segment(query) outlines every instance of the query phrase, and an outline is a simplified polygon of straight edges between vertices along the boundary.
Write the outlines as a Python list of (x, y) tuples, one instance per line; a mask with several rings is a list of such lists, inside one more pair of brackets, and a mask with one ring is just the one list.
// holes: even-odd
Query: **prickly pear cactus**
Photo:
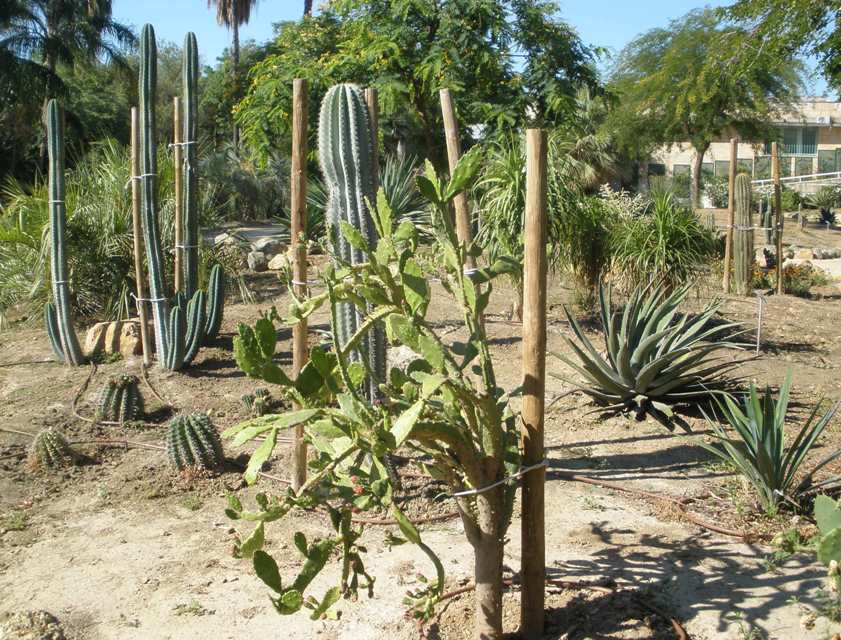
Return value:
[(734, 249), (735, 290), (738, 295), (750, 295), (752, 291), (753, 268), (754, 258), (753, 225), (751, 207), (751, 191), (750, 178), (745, 174), (736, 175), (734, 194), (734, 219), (736, 228), (733, 235)]
[(821, 535), (818, 544), (818, 560), (823, 564), (828, 567), (830, 579), (834, 582), (836, 591), (841, 593), (841, 505), (827, 496), (820, 495), (815, 498), (814, 514)]
[(39, 432), (32, 443), (29, 454), (29, 461), (32, 466), (38, 468), (48, 467), (53, 468), (68, 466), (74, 464), (77, 457), (64, 436), (59, 432), (50, 427)]
[(210, 470), (218, 467), (222, 464), (224, 456), (218, 432), (206, 413), (197, 412), (187, 415), (176, 416), (169, 424), (166, 439), (166, 447), (171, 465), (179, 472), (191, 467), (196, 467)]
[(100, 393), (96, 416), (98, 421), (116, 422), (122, 424), (142, 419), (144, 411), (144, 401), (139, 389), (139, 380), (135, 375), (121, 374), (110, 379)]
[[(334, 252), (342, 262), (355, 265), (365, 262), (364, 252), (353, 247), (346, 237), (342, 222), (354, 228), (370, 247), (376, 247), (378, 240), (377, 231), (371, 219), (368, 204), (375, 201), (375, 193), (372, 132), (368, 110), (361, 91), (355, 85), (342, 84), (331, 87), (321, 105), (319, 132), (319, 158), (328, 190), (327, 217), (334, 246)], [(366, 381), (366, 393), (373, 401), (378, 393), (378, 381), (385, 381), (386, 355), (385, 335), (381, 327), (377, 327), (364, 338), (357, 352), (352, 355), (353, 360), (367, 360), (371, 374)], [(337, 326), (333, 328), (338, 345), (345, 345), (356, 332), (363, 321), (361, 312), (353, 304), (342, 303), (337, 311)]]
[(243, 403), (248, 410), (252, 417), (260, 417), (267, 414), (271, 410), (272, 399), (268, 390), (264, 388), (258, 388), (251, 394), (244, 394), (241, 399)]

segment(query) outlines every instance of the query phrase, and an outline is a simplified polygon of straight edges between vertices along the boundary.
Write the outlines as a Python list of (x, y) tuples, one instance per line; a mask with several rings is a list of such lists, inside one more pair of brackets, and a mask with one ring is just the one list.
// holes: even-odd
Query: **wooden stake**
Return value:
[[(440, 89), (441, 108), (444, 122), (449, 171), (452, 175), (461, 157), (458, 123), (454, 106), (449, 89)], [(472, 232), (468, 202), (466, 193), (462, 192), (454, 198), (456, 230), (459, 243), (465, 246), (469, 245), (472, 240)], [(468, 255), (465, 267), (471, 268), (475, 266), (475, 260)]]
[[(541, 463), (544, 459), (545, 366), (547, 333), (546, 318), (546, 289), (547, 267), (546, 245), (547, 229), (547, 136), (544, 130), (530, 129), (526, 131), (526, 205), (524, 227), (524, 303), (522, 337), (523, 343), (523, 393), (522, 416), (523, 467)], [(521, 525), (522, 555), (521, 634), (526, 638), (542, 638), (544, 625), (545, 551), (544, 493), (545, 467), (540, 467), (525, 474), (522, 480), (522, 510)]]
[[(291, 188), (291, 251), (293, 258), (293, 289), (297, 297), (307, 296), (307, 242), (302, 236), (306, 234), (307, 226), (307, 135), (308, 113), (308, 85), (306, 79), (294, 79), (293, 84), (293, 120), (292, 143)], [(293, 460), (292, 487), (297, 492), (306, 481), (307, 473), (307, 450), (302, 425), (295, 428)], [(308, 343), (308, 321), (304, 319), (293, 326), (292, 365), (293, 378), (297, 376), (309, 358)]]
[(153, 351), (150, 337), (146, 304), (146, 292), (143, 263), (144, 245), (140, 213), (141, 203), (141, 189), (140, 180), (135, 177), (141, 175), (140, 162), (141, 152), (139, 134), (140, 126), (138, 109), (134, 106), (131, 110), (131, 175), (132, 205), (133, 243), (136, 284), (136, 304), (140, 326), (144, 366), (150, 367)]
[(174, 96), (173, 101), (173, 111), (174, 133), (173, 137), (175, 198), (174, 219), (175, 235), (174, 258), (174, 290), (176, 294), (183, 290), (183, 247), (184, 243), (183, 230), (183, 177), (182, 173), (183, 163), (182, 126), (182, 119), (179, 96)]
[(783, 217), (781, 195), (781, 182), (779, 152), (777, 142), (772, 142), (772, 174), (774, 186), (774, 205), (776, 216), (776, 252), (777, 256), (776, 273), (777, 278), (776, 287), (776, 293), (780, 295), (784, 294), (782, 262), (783, 263), (782, 247), (783, 243)]
[(723, 286), (724, 293), (731, 293), (731, 274), (733, 249), (734, 225), (735, 191), (735, 184), (737, 157), (737, 152), (738, 138), (730, 138), (730, 155), (728, 189), (728, 205), (724, 263)]
[(375, 192), (379, 187), (379, 174), (380, 170), (379, 159), (378, 131), (379, 119), (378, 94), (377, 88), (367, 88), (364, 93), (365, 99), (369, 112), (372, 135), (372, 142), (374, 174), (374, 182)]

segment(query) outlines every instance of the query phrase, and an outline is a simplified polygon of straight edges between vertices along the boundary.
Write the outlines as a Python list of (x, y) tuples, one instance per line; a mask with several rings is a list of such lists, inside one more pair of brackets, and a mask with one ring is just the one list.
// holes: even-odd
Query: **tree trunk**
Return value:
[(474, 550), (475, 594), (474, 640), (502, 640), (502, 585), (503, 541), (499, 528), (502, 518), (502, 488), (497, 488), (477, 496), (478, 534), (471, 542)]
[(304, 16), (311, 16), (312, 14), (312, 10), (313, 0), (305, 0), (304, 3)]
[[(236, 1), (233, 4), (233, 45), (232, 49), (233, 67), (233, 79), (235, 100), (239, 100), (239, 94), (240, 86), (239, 81), (240, 72), (239, 68), (240, 64), (239, 20), (239, 17), (236, 10)], [(239, 130), (238, 125), (234, 119), (233, 125), (232, 140), (234, 153), (238, 155), (239, 143)]]
[(703, 159), (709, 147), (709, 143), (704, 143), (696, 149), (696, 153), (693, 159), (692, 172), (691, 178), (690, 201), (693, 208), (700, 208), (701, 190), (701, 171), (703, 163)]

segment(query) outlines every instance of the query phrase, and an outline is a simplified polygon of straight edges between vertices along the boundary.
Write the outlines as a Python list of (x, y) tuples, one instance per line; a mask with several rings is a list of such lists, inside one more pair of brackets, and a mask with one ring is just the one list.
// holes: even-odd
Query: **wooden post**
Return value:
[[(458, 124), (454, 106), (449, 89), (440, 89), (441, 108), (444, 122), (449, 171), (452, 175), (461, 157)], [(467, 194), (463, 192), (454, 198), (457, 236), (460, 244), (468, 246), (472, 240), (472, 232)], [(471, 268), (475, 266), (475, 260), (469, 255), (466, 261), (466, 267)]]
[[(293, 117), (291, 183), (291, 250), (293, 257), (293, 289), (297, 297), (307, 296), (307, 242), (301, 236), (306, 234), (307, 226), (307, 135), (308, 113), (308, 85), (306, 79), (294, 79), (293, 84)], [(297, 492), (306, 481), (307, 473), (307, 450), (302, 425), (295, 428), (292, 477), (292, 488)], [(292, 363), (293, 378), (297, 376), (309, 358), (308, 343), (308, 321), (304, 319), (293, 326)]]
[(731, 290), (731, 274), (733, 249), (735, 196), (735, 184), (737, 157), (737, 152), (738, 138), (730, 138), (730, 155), (728, 189), (728, 205), (724, 263), (723, 286), (724, 293), (730, 294)]
[(376, 88), (366, 88), (364, 94), (369, 113), (372, 136), (374, 186), (376, 192), (379, 188), (379, 171), (380, 173), (378, 134), (379, 119), (378, 92)]
[(182, 172), (183, 166), (182, 119), (179, 96), (174, 96), (173, 101), (173, 113), (174, 131), (173, 140), (175, 204), (174, 211), (175, 242), (174, 251), (174, 290), (176, 294), (183, 290), (183, 265), (182, 267), (184, 249), (183, 224), (183, 180)]
[(143, 362), (146, 367), (151, 366), (152, 350), (151, 338), (149, 331), (146, 301), (146, 292), (143, 263), (144, 249), (143, 236), (140, 213), (141, 203), (141, 189), (140, 180), (136, 177), (141, 174), (140, 159), (141, 155), (139, 133), (140, 128), (139, 113), (136, 107), (131, 108), (131, 161), (130, 165), (132, 200), (133, 245), (134, 254), (136, 285), (136, 304), (140, 326), (143, 355)]
[(782, 250), (783, 242), (783, 216), (781, 196), (781, 183), (779, 151), (777, 142), (772, 142), (772, 174), (774, 186), (774, 205), (776, 216), (776, 252), (777, 256), (776, 273), (777, 277), (776, 288), (776, 294), (781, 295), (784, 293), (782, 264), (783, 260)]
[[(545, 361), (547, 328), (546, 323), (546, 289), (547, 267), (546, 245), (547, 227), (547, 136), (544, 130), (530, 129), (526, 131), (526, 203), (524, 227), (524, 302), (522, 335), (523, 345), (523, 393), (522, 418), (523, 466), (537, 465), (544, 460)], [(522, 479), (522, 511), (521, 524), (522, 556), (521, 633), (524, 638), (542, 638), (544, 627), (545, 554), (544, 493), (545, 467), (540, 467), (526, 473)]]

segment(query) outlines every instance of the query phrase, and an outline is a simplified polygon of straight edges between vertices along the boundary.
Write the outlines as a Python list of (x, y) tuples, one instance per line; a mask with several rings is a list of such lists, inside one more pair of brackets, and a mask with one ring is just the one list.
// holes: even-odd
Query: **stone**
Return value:
[(88, 329), (86, 336), (84, 347), (84, 353), (89, 357), (103, 351), (106, 333), (109, 322), (99, 322)]
[(255, 272), (263, 272), (267, 270), (268, 263), (265, 253), (258, 251), (250, 251), (247, 256), (247, 263), (249, 269)]
[(794, 253), (793, 258), (799, 260), (810, 260), (814, 257), (812, 249), (804, 248), (798, 248)]
[[(88, 329), (85, 340), (84, 352), (87, 357), (94, 357), (102, 355), (109, 355), (119, 353), (124, 357), (142, 354), (142, 343), (139, 319), (132, 319), (98, 323)], [(150, 326), (150, 339), (153, 334)]]
[(288, 257), (285, 253), (280, 253), (276, 255), (269, 261), (267, 266), (268, 270), (278, 271), (286, 268), (290, 265)]
[(24, 611), (10, 615), (0, 623), (0, 640), (65, 640), (66, 636), (57, 618), (46, 611)]
[(231, 245), (236, 244), (236, 240), (233, 236), (226, 232), (216, 235), (213, 240), (213, 246), (226, 245)]
[[(135, 355), (140, 355), (143, 353), (140, 321), (133, 322), (124, 322), (122, 325), (119, 338), (119, 351), (125, 359)], [(153, 331), (149, 331), (151, 340)]]
[(390, 370), (396, 368), (405, 371), (409, 364), (420, 357), (408, 347), (404, 345), (387, 349), (387, 369)]
[(263, 237), (252, 242), (251, 246), (253, 251), (261, 252), (267, 256), (273, 256), (283, 252), (285, 247), (279, 239), (274, 237)]

